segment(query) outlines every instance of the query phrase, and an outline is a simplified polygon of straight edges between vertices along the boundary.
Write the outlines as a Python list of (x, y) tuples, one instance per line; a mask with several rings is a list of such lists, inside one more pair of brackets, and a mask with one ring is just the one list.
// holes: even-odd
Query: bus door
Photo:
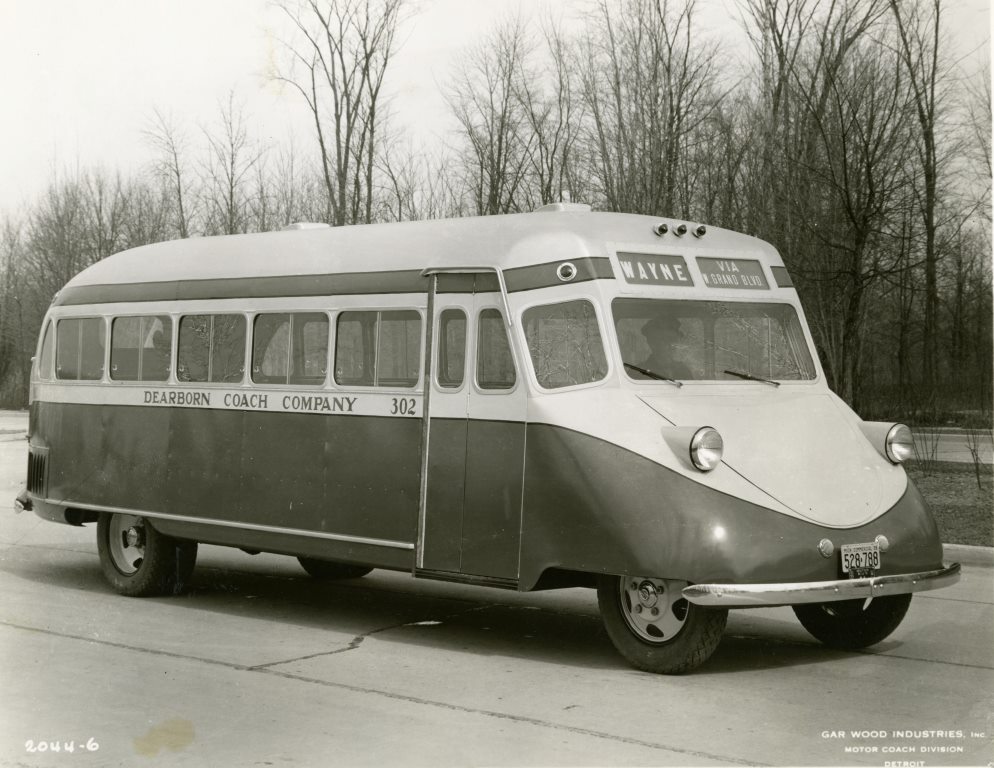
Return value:
[(428, 336), (426, 396), (422, 460), (422, 487), (415, 574), (513, 584), (518, 575), (525, 437), (526, 389), (509, 343), (507, 306), (497, 273), (448, 273), (430, 274), (432, 285), (428, 303), (433, 322)]

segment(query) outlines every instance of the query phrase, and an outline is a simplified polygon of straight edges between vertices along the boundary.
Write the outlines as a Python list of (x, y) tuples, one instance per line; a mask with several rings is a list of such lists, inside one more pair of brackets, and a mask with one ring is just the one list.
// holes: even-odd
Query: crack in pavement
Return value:
[[(0, 626), (71, 640), (76, 640), (158, 656), (199, 662), (236, 671), (268, 675), (319, 686), (387, 698), (393, 700), (466, 714), (475, 715), (597, 738), (687, 756), (737, 765), (752, 766), (768, 766), (773, 764), (745, 760), (734, 757), (667, 745), (579, 726), (573, 726), (533, 717), (456, 704), (378, 689), (319, 679), (264, 667), (249, 666), (186, 654), (158, 650), (90, 637), (12, 623), (0, 619)], [(482, 606), (471, 610), (479, 610), (488, 606)], [(388, 627), (377, 631), (386, 631)]]
[(365, 639), (373, 635), (405, 627), (424, 625), (428, 622), (442, 624), (447, 620), (492, 607), (500, 607), (499, 603), (491, 603), (472, 607), (468, 609), (447, 614), (439, 618), (424, 619), (417, 621), (412, 621), (380, 627), (355, 636), (346, 647), (302, 656), (255, 665), (246, 668), (252, 670), (264, 671), (280, 665), (322, 657), (345, 653), (357, 649)]

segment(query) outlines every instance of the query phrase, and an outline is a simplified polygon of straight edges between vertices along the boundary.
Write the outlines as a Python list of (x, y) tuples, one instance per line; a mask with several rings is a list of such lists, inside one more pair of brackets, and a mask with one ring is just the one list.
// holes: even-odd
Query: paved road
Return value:
[[(969, 567), (956, 587), (915, 597), (909, 616), (892, 637), (867, 653), (825, 651), (808, 637), (786, 608), (733, 613), (722, 645), (707, 666), (685, 677), (658, 677), (627, 668), (602, 632), (593, 595), (582, 589), (528, 595), (414, 580), (403, 574), (375, 572), (364, 579), (328, 585), (313, 581), (289, 558), (203, 546), (191, 592), (173, 599), (129, 599), (113, 595), (100, 576), (92, 527), (75, 529), (12, 513), (10, 502), (23, 480), (25, 442), (15, 434), (0, 437), (0, 766), (78, 766), (572, 765), (881, 765), (894, 761), (932, 765), (985, 765), (994, 760), (994, 583), (991, 568)], [(75, 745), (73, 754), (30, 751), (51, 740)]]
[(972, 433), (964, 430), (944, 431), (923, 429), (915, 431), (915, 442), (917, 455), (920, 459), (966, 463), (973, 463), (975, 459), (971, 448), (977, 452), (977, 458), (981, 463), (990, 465), (994, 460), (994, 449), (990, 431), (979, 430)]

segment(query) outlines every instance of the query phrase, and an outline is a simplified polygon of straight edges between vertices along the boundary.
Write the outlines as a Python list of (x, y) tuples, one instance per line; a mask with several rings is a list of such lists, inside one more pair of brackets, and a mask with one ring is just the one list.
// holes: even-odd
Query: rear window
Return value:
[(68, 318), (58, 321), (56, 336), (56, 377), (61, 380), (99, 380), (103, 376), (105, 344), (105, 325), (102, 318)]

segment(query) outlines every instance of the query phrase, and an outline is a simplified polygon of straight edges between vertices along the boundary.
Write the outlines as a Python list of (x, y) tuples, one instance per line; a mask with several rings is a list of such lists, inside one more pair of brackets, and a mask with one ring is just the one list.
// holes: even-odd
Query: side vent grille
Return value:
[(27, 486), (30, 493), (36, 497), (47, 498), (47, 465), (48, 453), (47, 449), (31, 448), (28, 458), (28, 463)]

